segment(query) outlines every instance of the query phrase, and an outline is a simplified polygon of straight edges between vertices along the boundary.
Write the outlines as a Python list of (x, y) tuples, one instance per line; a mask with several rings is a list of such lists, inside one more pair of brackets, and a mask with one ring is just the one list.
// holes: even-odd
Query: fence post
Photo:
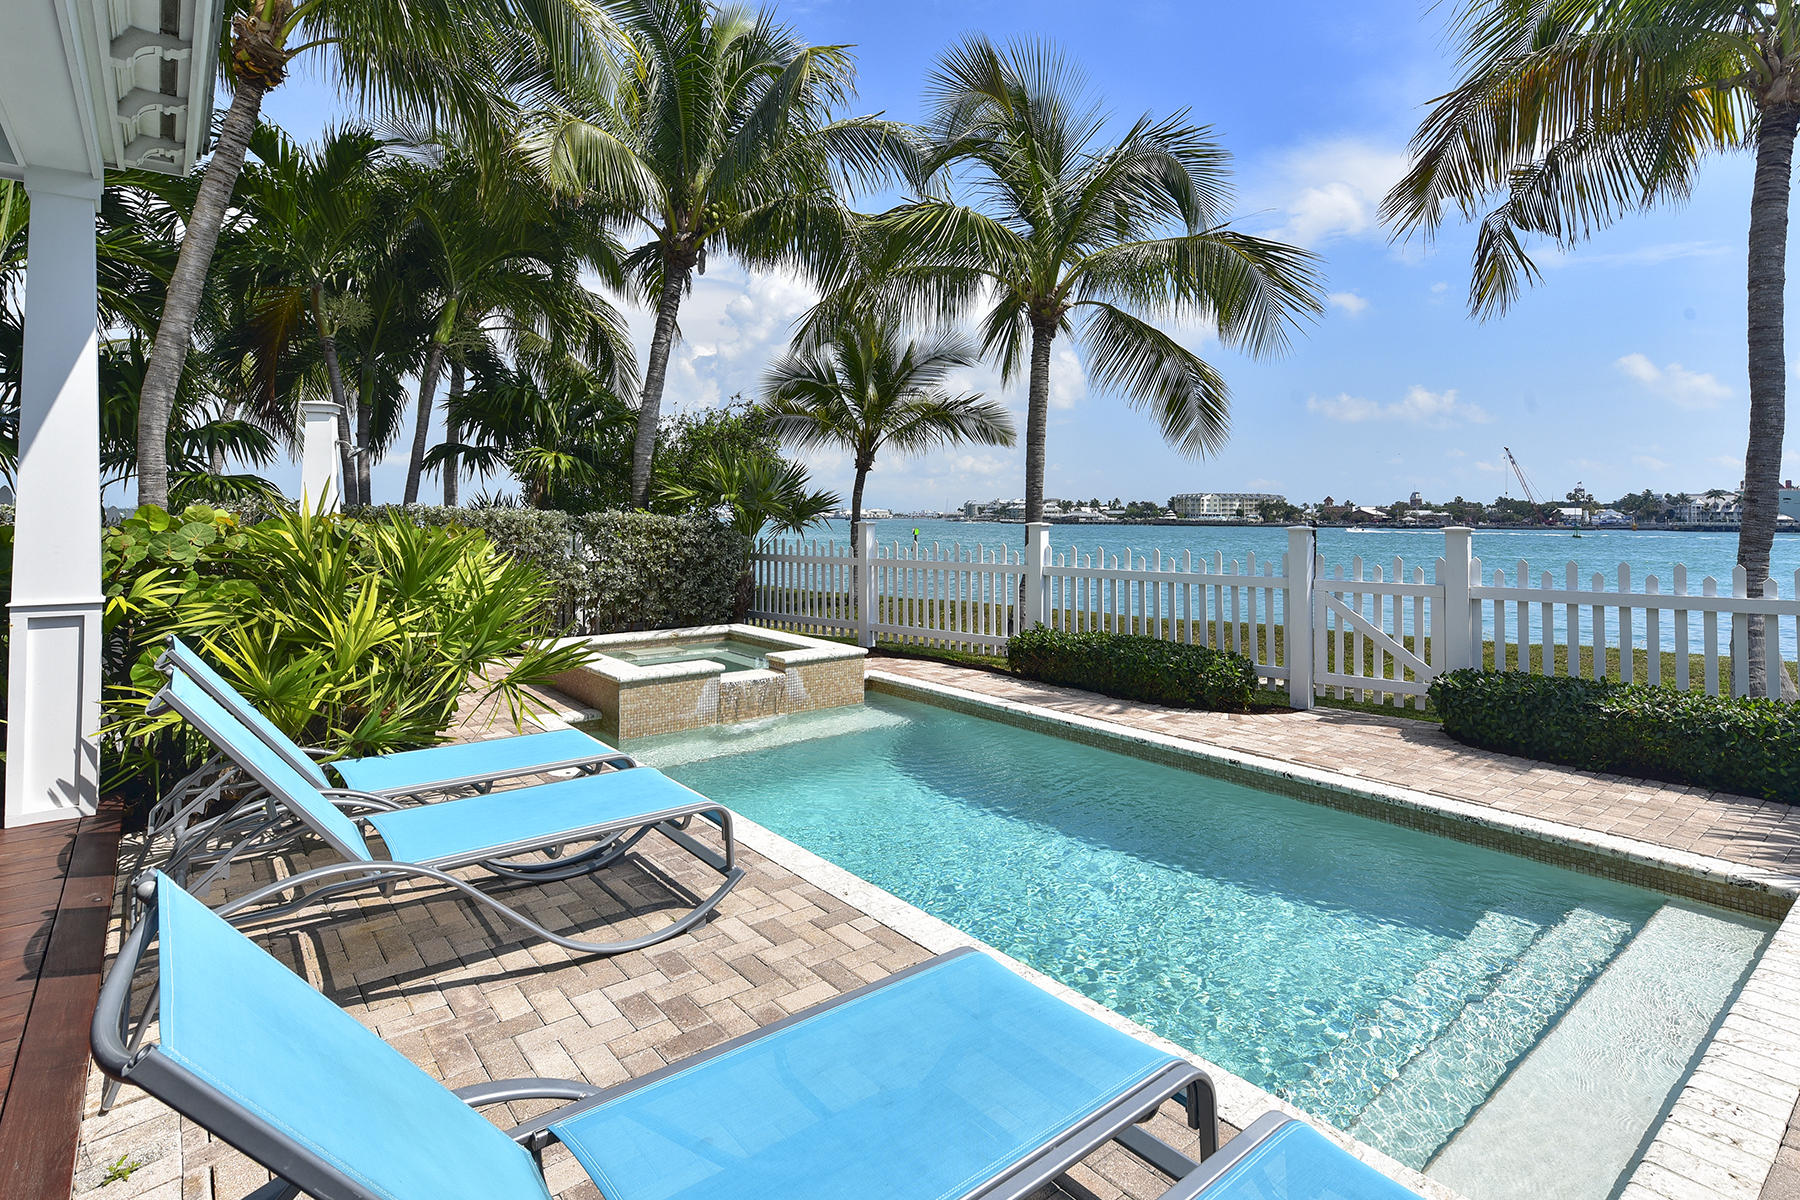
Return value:
[(338, 512), (342, 493), (340, 449), (338, 443), (338, 418), (340, 410), (336, 402), (304, 401), (299, 405), (302, 412), (301, 506), (304, 510), (321, 514)]
[(1283, 659), (1288, 671), (1288, 687), (1290, 707), (1305, 710), (1314, 707), (1313, 620), (1316, 559), (1316, 531), (1310, 527), (1289, 527), (1286, 573), (1287, 584), (1284, 596), (1284, 634)]
[(1480, 628), (1475, 619), (1475, 605), (1471, 594), (1472, 554), (1472, 528), (1453, 526), (1445, 529), (1444, 571), (1439, 583), (1444, 587), (1444, 621), (1440, 626), (1444, 640), (1442, 670), (1447, 671), (1478, 665), (1480, 657)]
[(852, 572), (857, 621), (857, 641), (861, 647), (874, 648), (876, 640), (874, 626), (877, 620), (875, 545), (875, 530), (873, 521), (865, 520), (858, 527), (857, 538), (852, 550), (854, 559)]
[(1048, 563), (1048, 523), (1034, 522), (1026, 525), (1026, 546), (1023, 585), (1023, 606), (1018, 624), (1018, 630), (1028, 630), (1039, 624), (1046, 624), (1045, 597), (1045, 570)]

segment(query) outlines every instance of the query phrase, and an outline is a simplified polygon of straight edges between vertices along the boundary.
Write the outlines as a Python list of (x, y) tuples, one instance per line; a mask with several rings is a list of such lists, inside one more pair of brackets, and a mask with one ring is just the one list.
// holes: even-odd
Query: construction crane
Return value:
[(1503, 446), (1503, 451), (1507, 461), (1525, 493), (1526, 498), (1534, 507), (1540, 504), (1528, 479), (1509, 447)]

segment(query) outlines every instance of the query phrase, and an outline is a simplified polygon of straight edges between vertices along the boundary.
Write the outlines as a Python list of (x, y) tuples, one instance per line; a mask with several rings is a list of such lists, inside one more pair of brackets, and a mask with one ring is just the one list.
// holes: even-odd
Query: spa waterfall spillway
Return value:
[(598, 711), (601, 732), (622, 740), (863, 702), (864, 649), (740, 623), (568, 639), (595, 652), (589, 663), (555, 677), (553, 686)]

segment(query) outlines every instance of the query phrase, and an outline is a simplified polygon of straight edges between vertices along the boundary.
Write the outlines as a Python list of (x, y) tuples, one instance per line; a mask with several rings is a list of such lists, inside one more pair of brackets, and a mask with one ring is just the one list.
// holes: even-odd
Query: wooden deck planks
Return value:
[(120, 831), (119, 810), (109, 803), (94, 817), (74, 822), (0, 830), (0, 1173), (8, 1200), (66, 1200), (70, 1193), (88, 1059), (88, 1030), (101, 976)]

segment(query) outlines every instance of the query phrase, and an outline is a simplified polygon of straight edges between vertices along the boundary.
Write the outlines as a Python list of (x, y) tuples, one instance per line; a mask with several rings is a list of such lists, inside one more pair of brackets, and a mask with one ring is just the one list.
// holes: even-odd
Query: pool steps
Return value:
[[(1632, 1112), (1667, 1103), (1711, 1029), (1711, 1018), (1738, 988), (1722, 961), (1733, 961), (1762, 936), (1758, 928), (1724, 926), (1677, 901), (1659, 909), (1519, 1063), (1462, 1129), (1440, 1150), (1429, 1165), (1434, 1176), (1464, 1192), (1476, 1186), (1497, 1155), (1509, 1160), (1526, 1193), (1548, 1200), (1606, 1195), (1641, 1149), (1642, 1134), (1631, 1119)], [(1556, 1097), (1582, 1096), (1579, 1107), (1557, 1102)], [(1534, 1147), (1530, 1155), (1515, 1153), (1520, 1146)]]
[(1279, 1092), (1296, 1106), (1339, 1127), (1347, 1126), (1377, 1091), (1391, 1082), (1408, 1062), (1470, 1004), (1490, 991), (1496, 977), (1516, 961), (1542, 932), (1541, 924), (1503, 911), (1485, 913), (1461, 940), (1454, 940), (1414, 976), (1404, 988), (1358, 1020), (1346, 1038), (1313, 1062), (1302, 1081)]
[(1520, 1059), (1528, 1053), (1614, 957), (1632, 933), (1631, 923), (1585, 908), (1576, 908), (1532, 943), (1486, 995), (1470, 1003), (1381, 1090), (1347, 1127), (1350, 1134), (1378, 1145), (1407, 1165), (1420, 1169), (1462, 1127)]

